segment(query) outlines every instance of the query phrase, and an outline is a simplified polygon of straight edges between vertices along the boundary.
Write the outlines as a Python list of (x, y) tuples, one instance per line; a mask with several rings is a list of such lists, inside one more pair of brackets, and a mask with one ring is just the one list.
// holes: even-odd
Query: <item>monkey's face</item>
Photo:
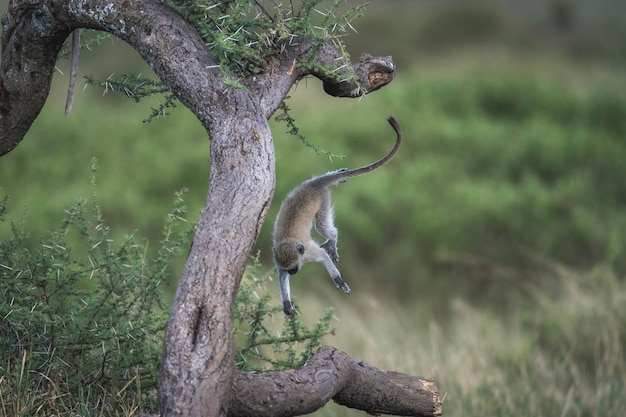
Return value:
[(294, 275), (298, 272), (300, 267), (302, 264), (305, 248), (303, 244), (297, 241), (286, 241), (278, 244), (274, 249), (274, 257), (276, 263), (281, 270), (287, 271), (290, 275)]

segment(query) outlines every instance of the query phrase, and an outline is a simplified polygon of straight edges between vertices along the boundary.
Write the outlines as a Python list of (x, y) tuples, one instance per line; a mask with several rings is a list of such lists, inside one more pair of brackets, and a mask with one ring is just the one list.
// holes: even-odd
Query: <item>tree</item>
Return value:
[[(168, 89), (199, 118), (211, 141), (210, 189), (174, 300), (165, 337), (159, 384), (160, 409), (163, 416), (294, 415), (312, 412), (333, 397), (336, 402), (373, 413), (392, 413), (404, 415), (437, 415), (441, 413), (437, 390), (432, 381), (397, 373), (380, 371), (330, 347), (321, 348), (304, 367), (292, 373), (281, 372), (256, 375), (233, 371), (232, 306), (247, 261), (272, 200), (275, 184), (274, 149), (268, 121), (295, 82), (310, 74), (323, 80), (326, 93), (339, 97), (359, 97), (391, 82), (395, 71), (391, 58), (362, 55), (358, 62), (350, 63), (338, 37), (305, 30), (319, 0), (304, 0), (297, 10), (292, 3), (285, 11), (277, 1), (271, 11), (264, 7), (264, 1), (172, 2), (179, 10), (156, 0), (10, 0), (8, 12), (3, 18), (2, 59), (0, 66), (0, 156), (18, 145), (39, 113), (47, 97), (56, 60), (66, 38), (76, 29), (87, 28), (107, 32), (131, 44), (149, 64)], [(197, 10), (204, 4), (203, 16), (216, 7), (225, 16), (243, 15), (254, 29), (240, 28), (259, 37), (255, 52), (247, 54), (240, 44), (234, 51), (225, 50), (225, 38), (238, 32), (227, 32), (220, 21), (211, 21), (215, 41), (207, 45), (199, 31)]]

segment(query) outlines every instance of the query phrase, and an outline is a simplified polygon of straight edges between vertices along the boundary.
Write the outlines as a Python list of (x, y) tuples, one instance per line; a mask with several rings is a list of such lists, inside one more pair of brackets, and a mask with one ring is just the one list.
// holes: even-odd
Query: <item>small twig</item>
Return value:
[(274, 23), (275, 23), (275, 21), (272, 15), (270, 14), (269, 13), (258, 0), (254, 0), (256, 5), (260, 8), (263, 13)]
[(74, 90), (75, 90), (78, 68), (80, 45), (80, 29), (75, 29), (72, 34), (71, 67), (69, 77), (69, 82), (67, 95), (65, 109), (65, 116), (68, 117), (71, 111), (73, 102)]

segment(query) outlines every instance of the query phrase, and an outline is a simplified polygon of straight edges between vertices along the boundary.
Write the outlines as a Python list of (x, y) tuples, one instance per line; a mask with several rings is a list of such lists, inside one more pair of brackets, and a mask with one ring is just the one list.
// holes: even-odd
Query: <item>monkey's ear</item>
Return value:
[(305, 251), (305, 249), (304, 245), (300, 244), (298, 244), (296, 248), (297, 248), (297, 252), (301, 255), (303, 255)]

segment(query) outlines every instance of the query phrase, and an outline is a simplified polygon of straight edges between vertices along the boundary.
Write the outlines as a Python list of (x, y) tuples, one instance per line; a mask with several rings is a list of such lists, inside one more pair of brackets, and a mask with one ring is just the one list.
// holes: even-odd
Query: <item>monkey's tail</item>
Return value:
[(398, 151), (403, 139), (403, 135), (398, 123), (393, 117), (389, 117), (387, 120), (396, 133), (396, 141), (393, 148), (391, 149), (389, 153), (379, 160), (369, 165), (354, 169), (336, 171), (319, 178), (328, 184), (334, 184), (345, 181), (348, 178), (361, 175), (372, 171), (384, 165), (392, 159)]

